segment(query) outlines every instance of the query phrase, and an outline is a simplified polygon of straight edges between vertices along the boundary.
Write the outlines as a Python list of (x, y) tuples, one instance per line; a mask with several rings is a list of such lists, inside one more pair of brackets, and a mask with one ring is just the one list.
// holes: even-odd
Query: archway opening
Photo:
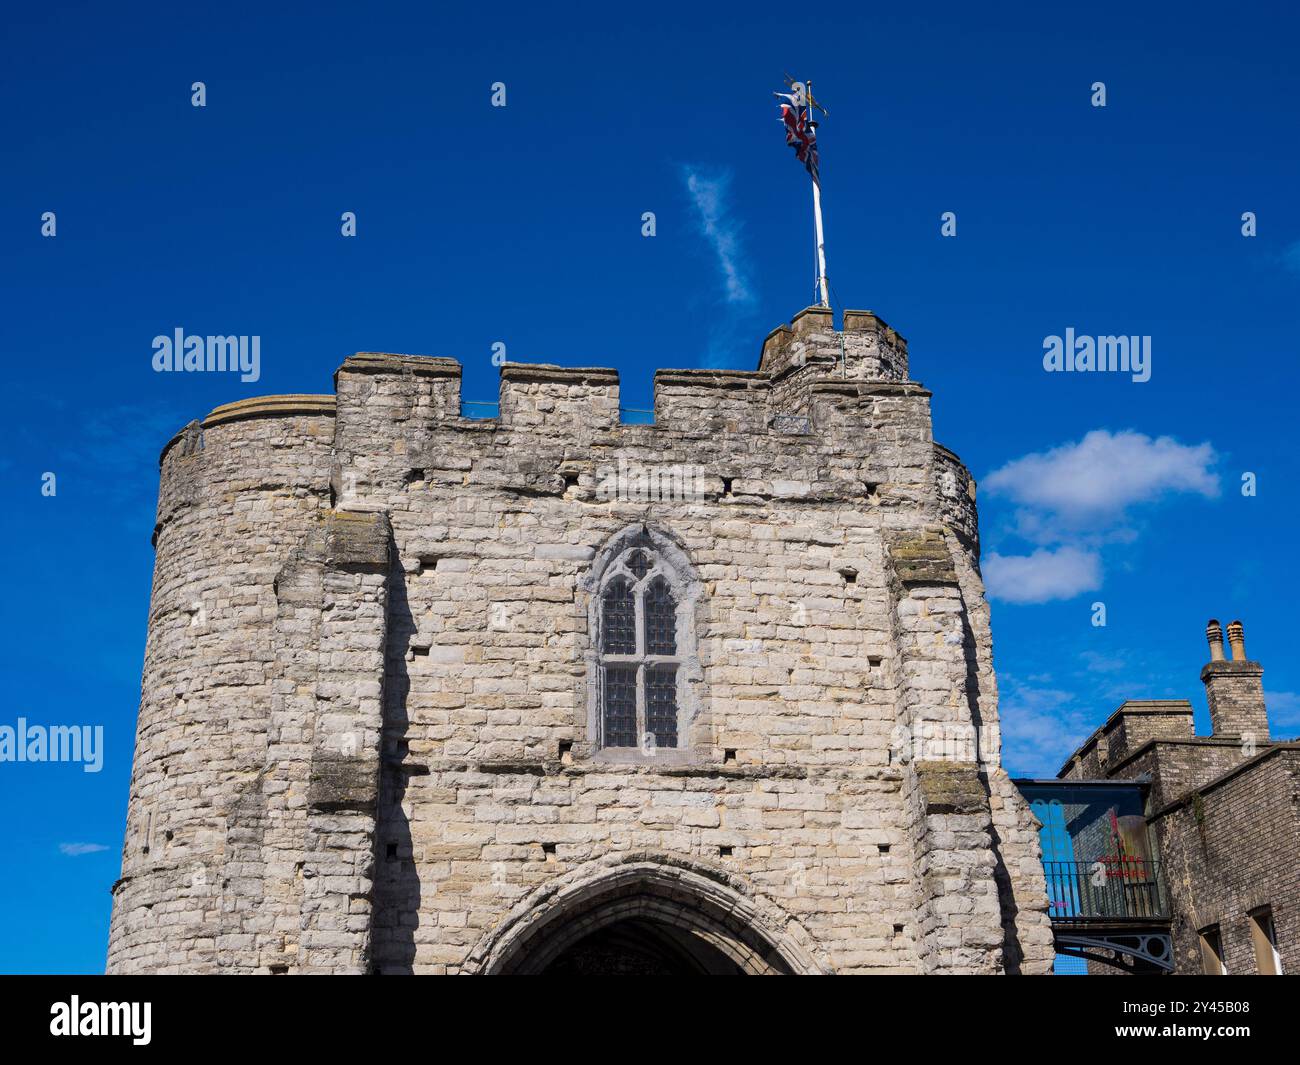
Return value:
[(586, 976), (635, 975), (644, 976), (743, 975), (745, 970), (700, 934), (657, 921), (633, 918), (614, 922), (567, 946), (539, 971), (541, 975)]
[(487, 971), (528, 975), (775, 975), (794, 971), (779, 950), (752, 922), (747, 908), (717, 884), (681, 874), (670, 877), (643, 869), (636, 872), (628, 870), (609, 881), (588, 886), (562, 898), (552, 898), (527, 917)]

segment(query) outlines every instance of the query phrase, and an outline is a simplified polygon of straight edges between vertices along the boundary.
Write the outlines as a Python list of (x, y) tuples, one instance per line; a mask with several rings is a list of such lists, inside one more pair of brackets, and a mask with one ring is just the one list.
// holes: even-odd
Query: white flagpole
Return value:
[[(819, 184), (816, 176), (812, 176), (818, 275), (817, 280), (820, 297), (820, 306), (830, 308), (829, 300), (821, 205)], [(807, 107), (808, 121), (812, 123), (813, 109), (811, 87), (811, 81), (804, 83), (807, 96)]]
[(821, 306), (829, 308), (830, 304), (828, 290), (822, 216), (819, 187), (817, 180), (813, 179), (813, 194), (819, 274), (818, 279), (820, 292)]

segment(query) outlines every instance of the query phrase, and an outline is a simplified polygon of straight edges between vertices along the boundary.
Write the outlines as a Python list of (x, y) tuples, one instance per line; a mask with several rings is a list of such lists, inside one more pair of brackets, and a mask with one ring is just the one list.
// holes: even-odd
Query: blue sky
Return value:
[[(1300, 275), (1294, 14), (1280, 6), (1104, 5), (978, 7), (841, 4), (668, 7), (623, 16), (600, 4), (558, 15), (515, 5), (317, 5), (289, 15), (248, 7), (53, 5), (10, 11), (3, 63), (0, 334), (10, 367), (0, 464), (9, 593), (0, 604), (8, 678), (0, 720), (104, 725), (105, 768), (0, 764), (0, 971), (97, 971), (104, 965), (110, 886), (118, 873), (148, 602), (157, 453), (175, 428), (221, 403), (252, 394), (330, 391), (332, 370), (353, 350), (453, 355), (465, 364), (465, 398), (495, 399), (494, 342), (515, 360), (618, 367), (627, 407), (648, 407), (654, 367), (754, 366), (762, 336), (811, 301), (811, 247), (808, 181), (784, 145), (772, 97), (783, 70), (809, 77), (832, 114), (820, 129), (829, 270), (838, 306), (874, 309), (910, 339), (913, 375), (933, 390), (936, 437), (963, 456), (978, 480), (1008, 766), (1044, 776), (1125, 697), (1191, 697), (1204, 730), (1205, 619), (1244, 619), (1251, 656), (1264, 662), (1276, 732), (1300, 733), (1300, 675), (1291, 652), (1299, 469), (1294, 451)], [(151, 338), (175, 330), (261, 336), (261, 380), (152, 372)], [(1043, 372), (1043, 338), (1065, 332), (1151, 336), (1152, 379)], [(357, 212), (358, 236), (340, 236), (342, 212)], [(942, 212), (957, 213), (957, 237), (940, 237)], [(192, 82), (207, 84), (207, 107), (191, 107)], [(507, 107), (490, 107), (491, 83), (505, 83)], [(641, 237), (643, 212), (656, 212), (657, 236)], [(1106, 83), (1107, 107), (1090, 105), (1093, 82)], [(57, 236), (41, 237), (44, 211), (56, 212)], [(1240, 494), (1242, 472), (1257, 474), (1257, 495)], [(1241, 235), (1245, 211), (1257, 214), (1258, 236)], [(40, 494), (45, 471), (57, 474), (57, 496)], [(1106, 603), (1107, 626), (1090, 624), (1096, 601)]]

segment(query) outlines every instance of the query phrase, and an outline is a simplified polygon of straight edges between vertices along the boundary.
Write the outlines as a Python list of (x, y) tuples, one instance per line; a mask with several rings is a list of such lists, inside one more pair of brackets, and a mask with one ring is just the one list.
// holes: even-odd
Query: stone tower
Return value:
[(758, 370), (661, 370), (654, 377), (655, 424), (622, 424), (616, 371), (519, 364), (502, 366), (497, 418), (462, 417), (459, 363), (443, 358), (358, 353), (335, 373), (335, 396), (278, 395), (228, 404), (182, 430), (163, 451), (152, 603), (121, 880), (115, 886), (108, 966), (111, 972), (1047, 972), (1052, 956), (1035, 821), (1001, 768), (988, 612), (980, 576), (974, 483), (959, 459), (932, 439), (928, 392), (909, 377), (906, 341), (871, 312), (846, 311), (838, 332), (827, 309), (809, 308), (765, 339)]

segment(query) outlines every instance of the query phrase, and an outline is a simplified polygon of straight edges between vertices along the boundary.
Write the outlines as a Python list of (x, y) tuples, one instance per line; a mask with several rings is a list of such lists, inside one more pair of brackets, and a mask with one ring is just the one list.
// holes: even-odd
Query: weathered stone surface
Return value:
[[(108, 968), (113, 971), (462, 972), (533, 971), (582, 930), (631, 912), (708, 937), (741, 972), (1036, 972), (1050, 967), (1034, 819), (998, 766), (997, 699), (970, 473), (931, 437), (928, 391), (909, 379), (906, 342), (870, 312), (848, 312), (841, 332), (815, 307), (767, 338), (758, 371), (660, 371), (655, 378), (655, 425), (622, 424), (616, 372), (513, 364), (502, 367), (498, 418), (462, 418), (459, 365), (451, 360), (367, 353), (349, 357), (335, 375), (336, 397), (269, 397), (182, 431), (163, 455), (154, 586), (121, 882), (116, 886)], [(681, 745), (639, 750), (601, 746), (598, 575), (636, 541), (673, 562)]]
[(980, 781), (979, 768), (975, 763), (923, 761), (915, 764), (921, 798), (927, 816), (943, 814), (987, 814), (989, 810), (988, 796)]
[(956, 574), (950, 552), (942, 533), (936, 530), (925, 530), (917, 534), (906, 535), (896, 534), (889, 539), (889, 550), (895, 572), (902, 584), (933, 584), (956, 583)]
[(308, 801), (312, 809), (320, 811), (335, 811), (347, 809), (373, 812), (378, 792), (378, 760), (374, 758), (341, 756), (328, 753), (314, 757), (311, 767)]

